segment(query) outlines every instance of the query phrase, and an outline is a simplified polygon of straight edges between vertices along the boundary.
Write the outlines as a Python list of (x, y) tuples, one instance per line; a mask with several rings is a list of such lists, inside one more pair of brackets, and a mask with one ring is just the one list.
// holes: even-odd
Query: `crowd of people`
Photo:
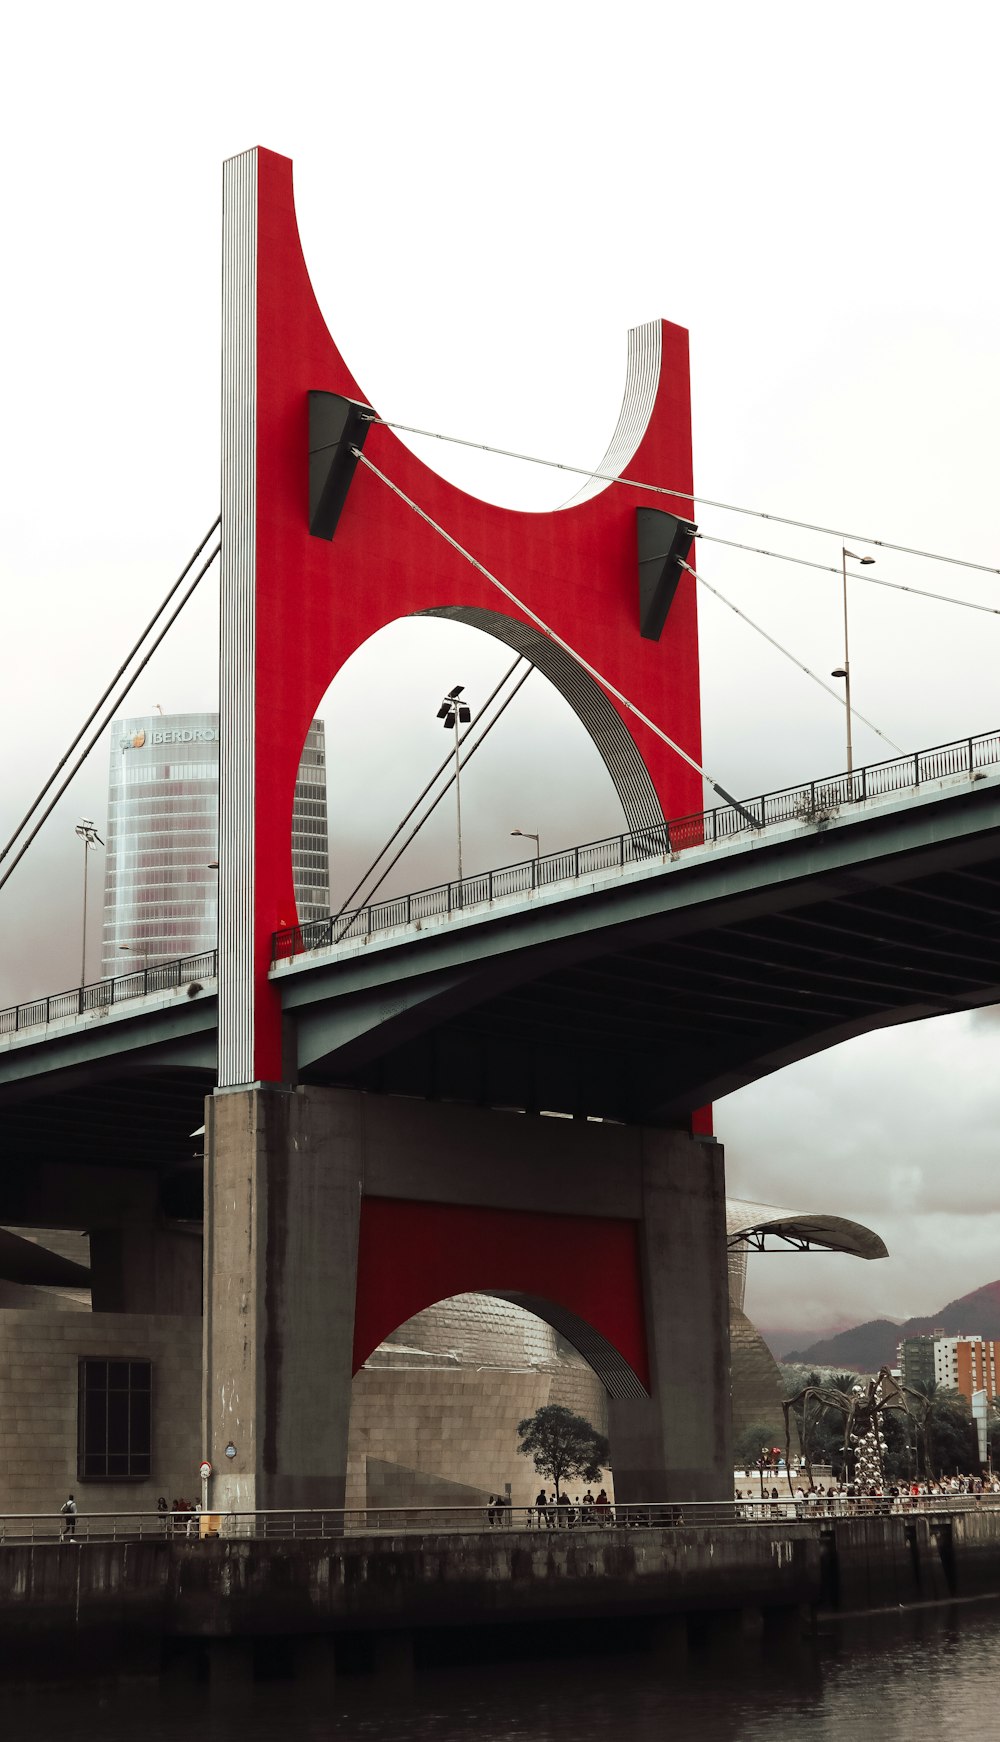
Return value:
[(979, 1499), (1000, 1495), (1000, 1477), (991, 1475), (956, 1475), (935, 1480), (890, 1481), (880, 1486), (843, 1482), (806, 1486), (763, 1488), (763, 1494), (736, 1488), (735, 1501), (753, 1502), (759, 1508), (761, 1501), (794, 1504), (797, 1514), (803, 1516), (868, 1510), (891, 1511), (920, 1509), (934, 1503), (948, 1504), (960, 1497)]
[(165, 1496), (159, 1496), (157, 1502), (157, 1512), (168, 1515), (171, 1521), (169, 1528), (173, 1535), (199, 1536), (200, 1530), (199, 1519), (202, 1512), (202, 1505), (182, 1498), (175, 1498), (169, 1507)]
[[(614, 1523), (614, 1516), (606, 1490), (602, 1487), (596, 1498), (589, 1488), (583, 1496), (572, 1499), (564, 1492), (547, 1494), (544, 1488), (539, 1491), (533, 1507), (526, 1508), (528, 1528), (537, 1523), (537, 1528), (572, 1528), (578, 1525), (604, 1525)], [(494, 1528), (512, 1523), (511, 1502), (509, 1496), (490, 1494), (486, 1514), (488, 1525)]]

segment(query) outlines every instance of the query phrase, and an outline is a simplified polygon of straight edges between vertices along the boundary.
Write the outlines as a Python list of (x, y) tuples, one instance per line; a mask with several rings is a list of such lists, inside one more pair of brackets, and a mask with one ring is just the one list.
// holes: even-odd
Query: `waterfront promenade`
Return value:
[[(520, 1534), (526, 1532), (620, 1532), (748, 1525), (773, 1528), (789, 1521), (828, 1524), (832, 1519), (929, 1516), (987, 1512), (996, 1513), (1000, 1529), (1000, 1492), (861, 1496), (829, 1492), (805, 1496), (800, 1491), (776, 1497), (744, 1495), (731, 1502), (692, 1502), (658, 1501), (627, 1505), (512, 1506), (392, 1507), (325, 1509), (291, 1509), (220, 1513), (198, 1510), (139, 1512), (79, 1510), (71, 1539), (78, 1543), (233, 1539), (265, 1541), (332, 1541), (353, 1537), (424, 1537)], [(0, 1547), (65, 1540), (66, 1519), (60, 1512), (36, 1514), (0, 1514)]]

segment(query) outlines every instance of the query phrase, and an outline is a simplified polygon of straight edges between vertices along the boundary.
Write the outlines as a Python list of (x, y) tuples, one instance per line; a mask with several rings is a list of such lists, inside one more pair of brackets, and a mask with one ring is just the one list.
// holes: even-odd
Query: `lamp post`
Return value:
[(472, 721), (470, 707), (458, 699), (464, 693), (464, 686), (458, 685), (453, 687), (442, 701), (436, 717), (441, 720), (446, 731), (454, 731), (457, 838), (457, 853), (459, 898), (461, 902), (461, 887), (463, 879), (461, 806), (460, 791), (460, 740), (459, 727)]
[(518, 837), (530, 839), (535, 843), (535, 852), (536, 864), (540, 859), (540, 838), (538, 834), (523, 830), (518, 827), (510, 831), (512, 837)]
[(99, 844), (104, 845), (93, 820), (82, 818), (75, 827), (75, 834), (82, 840), (84, 857), (83, 874), (82, 945), (80, 984), (82, 989), (86, 983), (87, 896), (88, 888), (88, 853)]
[(863, 566), (873, 565), (876, 559), (870, 555), (859, 556), (842, 546), (842, 591), (844, 634), (844, 657), (842, 667), (837, 668), (830, 674), (844, 679), (845, 685), (847, 773), (852, 775), (853, 769), (852, 721), (849, 649), (847, 577), (846, 561), (849, 557)]

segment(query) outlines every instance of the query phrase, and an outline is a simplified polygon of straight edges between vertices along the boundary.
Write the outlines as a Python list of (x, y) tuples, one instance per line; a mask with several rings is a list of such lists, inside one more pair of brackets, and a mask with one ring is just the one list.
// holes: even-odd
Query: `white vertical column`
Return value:
[(219, 894), (219, 1085), (225, 1087), (251, 1082), (254, 1076), (255, 736), (256, 568), (257, 234), (258, 162), (255, 148), (225, 162), (223, 172), (222, 374), (221, 514)]

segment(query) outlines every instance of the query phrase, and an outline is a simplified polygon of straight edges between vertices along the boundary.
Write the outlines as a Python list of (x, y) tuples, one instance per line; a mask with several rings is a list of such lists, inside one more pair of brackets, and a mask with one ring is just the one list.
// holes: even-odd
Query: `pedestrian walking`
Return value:
[(59, 1510), (64, 1519), (62, 1535), (63, 1540), (75, 1540), (77, 1513), (77, 1506), (72, 1491)]

